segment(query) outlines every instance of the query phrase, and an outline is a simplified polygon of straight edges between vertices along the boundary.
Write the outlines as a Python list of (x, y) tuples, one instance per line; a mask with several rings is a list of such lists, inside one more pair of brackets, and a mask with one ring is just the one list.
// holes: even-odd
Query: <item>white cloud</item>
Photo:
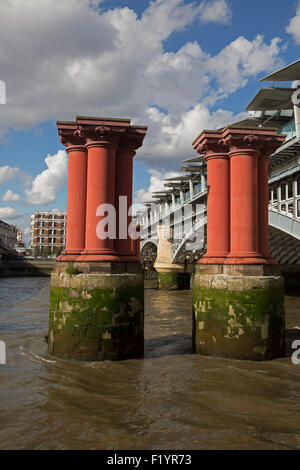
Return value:
[(58, 191), (67, 183), (67, 152), (63, 150), (59, 150), (55, 155), (48, 155), (45, 159), (46, 167), (48, 167), (34, 178), (34, 179), (19, 168), (7, 166), (0, 167), (0, 183), (17, 178), (21, 178), (24, 184), (24, 189), (26, 197), (22, 198), (19, 194), (14, 193), (11, 189), (8, 189), (2, 198), (3, 201), (10, 202), (17, 202), (22, 200), (29, 204), (41, 205), (48, 204), (55, 201)]
[(2, 198), (3, 201), (10, 202), (16, 202), (20, 201), (21, 197), (21, 196), (15, 193), (10, 189), (8, 189)]
[(202, 21), (205, 22), (228, 23), (231, 19), (232, 16), (230, 8), (225, 0), (207, 0), (202, 3), (202, 10), (200, 16)]
[(199, 104), (191, 109), (181, 114), (176, 120), (172, 120), (172, 116), (164, 114), (154, 107), (148, 109), (148, 118), (150, 122), (150, 132), (147, 138), (147, 143), (135, 157), (146, 159), (151, 166), (158, 166), (162, 168), (178, 168), (180, 161), (191, 156), (196, 156), (192, 147), (192, 143), (199, 133), (204, 129), (216, 129), (245, 118), (249, 114), (245, 112), (235, 115), (229, 111), (220, 109), (210, 114), (208, 107)]
[(20, 218), (23, 217), (24, 213), (14, 208), (8, 207), (9, 206), (5, 207), (0, 207), (0, 219), (5, 221), (9, 221), (9, 223), (13, 223), (12, 221)]
[(48, 168), (35, 177), (30, 188), (25, 189), (26, 197), (26, 202), (32, 204), (47, 204), (56, 201), (57, 192), (66, 184), (67, 178), (67, 151), (59, 150), (54, 156), (49, 155), (45, 158), (45, 162)]
[(250, 77), (267, 70), (271, 70), (280, 64), (279, 55), (281, 51), (281, 38), (273, 38), (269, 44), (265, 43), (262, 35), (258, 35), (251, 41), (241, 36), (239, 37), (223, 49), (215, 56), (212, 57), (207, 61), (206, 66), (212, 76), (217, 79), (219, 86), (217, 91), (215, 97), (227, 96), (245, 85)]
[(300, 3), (299, 1), (296, 10), (296, 14), (290, 21), (286, 29), (287, 32), (293, 35), (295, 42), (300, 45)]
[(152, 201), (152, 193), (156, 191), (166, 190), (164, 183), (167, 178), (175, 177), (180, 175), (180, 173), (170, 171), (166, 172), (162, 172), (155, 169), (150, 169), (147, 171), (151, 174), (150, 180), (150, 184), (147, 190), (143, 189), (140, 189), (135, 192), (134, 200), (134, 204), (141, 204), (147, 202)]
[[(20, 8), (19, 0), (11, 0), (1, 5), (0, 28), (0, 69), (7, 86), (7, 104), (1, 108), (0, 125), (0, 134), (5, 132), (9, 126), (16, 128), (28, 128), (48, 119), (71, 120), (77, 114), (131, 117), (134, 123), (150, 125), (141, 154), (148, 164), (160, 164), (160, 158), (172, 165), (191, 149), (191, 142), (203, 127), (215, 125), (224, 118), (232, 119), (232, 114), (221, 109), (211, 114), (208, 108), (219, 99), (232, 93), (246, 84), (249, 79), (259, 73), (270, 71), (277, 66), (281, 49), (279, 39), (275, 37), (268, 45), (260, 35), (252, 40), (240, 37), (213, 56), (203, 50), (199, 42), (188, 42), (173, 53), (164, 51), (164, 41), (173, 34), (190, 26), (194, 21), (226, 23), (230, 20), (231, 14), (228, 2), (224, 0), (196, 1), (186, 3), (182, 0), (157, 0), (150, 2), (148, 7), (139, 18), (133, 10), (127, 7), (107, 11), (97, 10), (97, 1), (79, 0), (65, 0), (59, 3), (48, 0), (28, 0), (24, 8)], [(27, 192), (28, 202), (39, 203), (53, 201), (56, 190), (52, 183), (44, 189), (41, 184), (45, 176), (36, 178)]]
[(11, 167), (7, 165), (0, 167), (0, 184), (4, 183), (6, 181), (11, 180), (17, 178), (21, 178), (26, 185), (30, 183), (31, 179), (32, 179), (31, 176), (22, 171), (20, 168), (16, 167)]

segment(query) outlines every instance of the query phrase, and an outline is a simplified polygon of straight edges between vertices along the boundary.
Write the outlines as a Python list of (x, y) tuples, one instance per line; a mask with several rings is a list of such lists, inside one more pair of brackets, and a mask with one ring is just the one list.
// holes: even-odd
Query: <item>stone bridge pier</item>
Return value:
[(284, 141), (285, 136), (276, 135), (276, 131), (265, 129), (241, 129), (228, 127), (220, 131), (203, 131), (193, 143), (194, 149), (205, 156), (207, 164), (207, 183), (208, 187), (207, 208), (207, 252), (197, 264), (193, 288), (193, 345), (195, 353), (243, 359), (263, 360), (282, 356), (284, 352), (285, 320), (283, 279), (280, 275), (278, 265), (270, 256), (268, 246), (268, 165), (269, 157)]
[(164, 225), (157, 225), (157, 256), (154, 265), (154, 267), (158, 274), (158, 288), (162, 290), (176, 290), (185, 288), (187, 283), (189, 284), (189, 273), (186, 273), (183, 265), (172, 263), (173, 255), (172, 257), (173, 243), (173, 230), (170, 226)]
[[(57, 122), (60, 140), (66, 147), (69, 157), (67, 211), (68, 211), (66, 249), (57, 260), (55, 271), (51, 277), (49, 331), (48, 340), (48, 350), (50, 354), (67, 358), (92, 361), (109, 359), (116, 360), (142, 357), (144, 349), (144, 285), (142, 269), (138, 257), (138, 239), (129, 235), (133, 230), (128, 210), (132, 203), (132, 171), (135, 152), (142, 144), (147, 131), (147, 127), (131, 126), (128, 119), (99, 118), (78, 116), (75, 122)], [(109, 216), (113, 217), (108, 225)]]

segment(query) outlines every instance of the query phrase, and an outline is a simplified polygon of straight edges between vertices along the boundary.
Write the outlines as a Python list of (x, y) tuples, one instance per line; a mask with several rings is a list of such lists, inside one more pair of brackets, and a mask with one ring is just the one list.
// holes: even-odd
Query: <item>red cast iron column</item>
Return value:
[(68, 161), (68, 181), (67, 206), (66, 249), (58, 259), (60, 261), (75, 261), (77, 257), (85, 247), (85, 227), (86, 211), (87, 155), (87, 151), (85, 147), (85, 142), (79, 135), (76, 122), (64, 122), (58, 121), (57, 125), (61, 143), (66, 146), (69, 158)]
[[(147, 131), (147, 127), (134, 126), (130, 126), (127, 130), (125, 134), (122, 135), (116, 157), (116, 187), (115, 196), (116, 206), (119, 208), (117, 220), (117, 237), (115, 245), (115, 250), (122, 261), (139, 262), (135, 252), (132, 249), (131, 239), (128, 233), (129, 224), (131, 223), (132, 217), (128, 212), (132, 205), (132, 189), (133, 185), (132, 181), (133, 177), (133, 159), (137, 149), (142, 146), (145, 135)], [(122, 197), (124, 195), (126, 199)]]
[(266, 264), (265, 255), (268, 251), (268, 180), (265, 163), (261, 162), (260, 152), (265, 144), (265, 140), (273, 136), (273, 142), (278, 142), (278, 148), (284, 139), (276, 135), (274, 130), (245, 129), (229, 128), (224, 129), (223, 136), (224, 143), (228, 146), (230, 162), (230, 251), (225, 264)]
[(194, 149), (200, 154), (204, 153), (207, 164), (207, 186), (208, 190), (207, 201), (207, 251), (203, 258), (198, 261), (199, 264), (222, 264), (230, 249), (229, 242), (229, 227), (230, 223), (229, 200), (229, 162), (227, 153), (222, 141), (222, 134), (217, 131), (203, 131), (193, 144)]
[(102, 215), (99, 215), (99, 209), (103, 204), (107, 204), (111, 206), (112, 214), (118, 216), (118, 211), (115, 202), (116, 160), (116, 152), (121, 136), (129, 125), (129, 120), (116, 120), (100, 118), (98, 120), (81, 117), (76, 119), (80, 130), (80, 135), (85, 139), (88, 152), (87, 189), (86, 212), (86, 225), (85, 248), (81, 261), (121, 261), (115, 250), (115, 239), (110, 237), (105, 238), (104, 230), (99, 234), (98, 224), (108, 213), (104, 210)]
[(260, 150), (260, 156), (258, 160), (258, 186), (259, 196), (258, 200), (259, 220), (259, 250), (268, 263), (272, 264), (276, 263), (272, 258), (269, 251), (269, 229), (268, 216), (269, 194), (268, 187), (269, 165), (270, 155), (277, 150), (277, 148), (284, 142), (284, 136), (274, 135), (265, 136), (262, 142)]

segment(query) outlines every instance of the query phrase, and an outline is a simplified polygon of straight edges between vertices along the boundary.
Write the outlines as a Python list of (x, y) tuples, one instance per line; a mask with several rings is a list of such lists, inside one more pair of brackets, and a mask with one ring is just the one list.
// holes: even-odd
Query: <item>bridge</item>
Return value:
[[(285, 142), (271, 154), (269, 166), (269, 215), (269, 245), (271, 256), (282, 265), (300, 265), (300, 131), (298, 106), (293, 105), (292, 96), (294, 89), (286, 88), (267, 87), (261, 89), (246, 109), (256, 115), (231, 126), (233, 127), (266, 128), (271, 127), (277, 129), (277, 133), (286, 135)], [(159, 247), (158, 226), (169, 227), (168, 239), (171, 246), (168, 256), (168, 262), (177, 267), (177, 271), (192, 271), (192, 264), (204, 255), (206, 248), (206, 212), (207, 190), (207, 169), (203, 155), (199, 155), (183, 161), (182, 172), (180, 176), (167, 179), (164, 183), (163, 189), (152, 194), (152, 200), (144, 204), (146, 208), (138, 213), (136, 220), (141, 227), (141, 260), (144, 267), (153, 267), (157, 258), (157, 251)], [(281, 76), (277, 73), (270, 77), (275, 80), (282, 80)], [(196, 239), (198, 244), (190, 242)]]
[[(181, 178), (180, 191), (182, 195), (175, 203), (169, 200), (167, 193), (159, 195), (159, 201), (147, 204), (146, 210), (138, 214), (137, 222), (141, 227), (141, 260), (145, 267), (153, 267), (157, 254), (158, 237), (157, 230), (160, 225), (170, 227), (170, 239), (172, 243), (172, 257), (171, 262), (187, 266), (194, 263), (202, 256), (206, 249), (206, 209), (207, 187), (201, 183), (194, 185), (197, 180), (197, 176), (193, 172), (188, 182), (192, 181), (194, 189), (192, 195), (189, 190), (184, 192), (185, 186)], [(272, 257), (282, 265), (293, 264), (300, 264), (300, 213), (299, 209), (300, 197), (300, 165), (297, 165), (297, 172), (289, 172), (280, 176), (276, 181), (277, 185), (274, 191), (274, 178), (270, 178), (269, 185), (272, 198), (269, 202), (269, 244)], [(279, 201), (274, 196), (276, 190), (276, 195), (281, 193)], [(199, 246), (193, 247), (196, 237)], [(293, 190), (292, 194), (288, 193), (291, 186)], [(180, 176), (177, 181), (174, 177), (174, 183), (180, 181)], [(191, 265), (184, 269), (191, 270)], [(202, 172), (199, 172), (199, 180)]]
[[(280, 273), (278, 263), (299, 264), (300, 218), (300, 83), (294, 88), (264, 87), (246, 108), (255, 114), (241, 121), (216, 130), (202, 130), (192, 143), (196, 156), (185, 160), (180, 175), (165, 181), (162, 191), (157, 192), (136, 219), (141, 229), (140, 251), (132, 230), (132, 220), (128, 210), (132, 201), (132, 169), (134, 153), (142, 146), (148, 127), (132, 125), (129, 119), (104, 117), (79, 116), (73, 121), (57, 121), (58, 133), (69, 155), (68, 172), (68, 215), (66, 249), (59, 258), (51, 276), (48, 353), (78, 360), (118, 360), (142, 357), (144, 349), (144, 277), (140, 262), (146, 267), (153, 266), (158, 273), (159, 288), (178, 289), (181, 281), (193, 272), (193, 349), (195, 353), (243, 359), (262, 360), (280, 357), (284, 354), (285, 313), (284, 308), (284, 280)], [(266, 80), (284, 80), (300, 77), (300, 61), (270, 76)], [(112, 232), (106, 232), (108, 206), (114, 208), (116, 223)], [(126, 229), (124, 234), (120, 216), (125, 216)], [(125, 197), (127, 203), (123, 208), (116, 204)]]

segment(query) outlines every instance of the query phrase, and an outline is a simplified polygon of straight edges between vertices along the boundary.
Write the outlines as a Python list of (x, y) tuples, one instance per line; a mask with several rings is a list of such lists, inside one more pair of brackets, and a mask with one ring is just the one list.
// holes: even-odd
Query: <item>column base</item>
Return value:
[(120, 262), (121, 260), (117, 253), (113, 253), (107, 252), (109, 253), (102, 252), (82, 251), (80, 255), (76, 257), (76, 262)]
[(78, 256), (80, 255), (82, 250), (64, 250), (56, 259), (57, 262), (71, 262), (75, 261)]
[[(283, 278), (277, 273), (277, 267), (273, 265), (249, 266), (210, 266), (202, 266), (197, 265), (193, 286), (193, 348), (195, 353), (199, 354), (239, 359), (256, 360), (266, 360), (284, 356), (285, 350), (285, 326), (284, 289)], [(264, 275), (264, 269), (270, 271)], [(231, 269), (232, 273), (224, 273)]]
[(230, 252), (232, 253), (229, 253), (224, 261), (224, 264), (277, 264), (275, 260), (273, 260), (270, 255), (266, 257), (262, 254), (257, 252), (258, 253), (250, 252), (236, 253)]
[(227, 257), (224, 256), (220, 257), (204, 257), (200, 259), (197, 263), (197, 264), (206, 265), (214, 265), (218, 264), (222, 265), (225, 262), (226, 258)]
[(144, 283), (142, 269), (138, 264), (108, 263), (92, 263), (80, 264), (80, 268), (87, 273), (69, 274), (63, 271), (64, 263), (58, 263), (56, 272), (51, 275), (50, 304), (48, 345), (48, 353), (56, 356), (71, 359), (87, 361), (116, 360), (139, 358), (143, 356), (144, 348)]
[(202, 264), (215, 265), (219, 264), (221, 265), (226, 264), (230, 265), (231, 264), (243, 264), (241, 265), (250, 264), (279, 264), (270, 256), (263, 256), (258, 253), (253, 255), (250, 253), (245, 255), (233, 254), (222, 256), (205, 256), (199, 260), (197, 264), (204, 265)]

